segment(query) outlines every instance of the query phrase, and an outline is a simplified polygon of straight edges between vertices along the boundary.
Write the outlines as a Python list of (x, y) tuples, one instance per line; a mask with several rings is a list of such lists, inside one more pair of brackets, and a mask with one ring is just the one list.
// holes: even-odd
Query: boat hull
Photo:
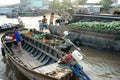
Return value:
[[(15, 66), (17, 69), (18, 70), (25, 76), (29, 79), (32, 80), (56, 80), (58, 79), (51, 78), (45, 75), (39, 73), (35, 73), (34, 71), (27, 69), (27, 67), (22, 66), (19, 61), (16, 61), (10, 54), (9, 56), (9, 52), (6, 51), (8, 50), (3, 50), (6, 52), (4, 53), (8, 55), (7, 56), (10, 61), (11, 66)], [(14, 69), (13, 68), (13, 70), (14, 70)]]
[[(8, 59), (10, 60), (10, 64), (15, 66), (19, 71), (29, 79), (32, 80), (73, 80), (73, 75), (71, 71), (69, 69), (65, 71), (65, 70), (63, 71), (58, 71), (57, 73), (56, 69), (59, 68), (61, 69), (59, 70), (62, 70), (62, 68), (58, 66), (60, 64), (56, 63), (58, 59), (60, 59), (63, 55), (64, 57), (63, 53), (61, 53), (48, 45), (35, 41), (33, 41), (35, 40), (24, 36), (23, 39), (27, 40), (23, 42), (23, 50), (25, 53), (21, 55), (17, 55), (20, 53), (14, 51), (17, 49), (13, 49), (13, 46), (12, 45), (16, 42), (12, 41), (6, 43), (3, 39), (2, 37), (2, 42), (5, 54), (7, 54)], [(54, 74), (51, 75), (51, 72), (54, 72), (55, 70), (57, 74), (54, 77)], [(64, 74), (59, 76), (59, 74), (62, 74), (60, 73)], [(42, 56), (42, 57), (40, 56), (41, 54)], [(32, 59), (33, 58), (35, 59)]]

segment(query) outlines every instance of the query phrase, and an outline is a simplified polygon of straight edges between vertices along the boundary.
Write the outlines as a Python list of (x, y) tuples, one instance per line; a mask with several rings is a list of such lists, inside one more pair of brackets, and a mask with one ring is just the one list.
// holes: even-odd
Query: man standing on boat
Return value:
[(51, 13), (50, 18), (50, 26), (53, 26), (54, 14), (55, 13)]
[(43, 16), (42, 22), (43, 24), (43, 26), (46, 30), (47, 28), (47, 20), (46, 16)]
[(23, 27), (24, 26), (23, 22), (20, 17), (19, 15), (18, 18), (17, 17), (19, 25)]
[(22, 39), (21, 35), (19, 31), (19, 27), (16, 27), (14, 31), (15, 37), (16, 39), (18, 52), (20, 52), (22, 49)]

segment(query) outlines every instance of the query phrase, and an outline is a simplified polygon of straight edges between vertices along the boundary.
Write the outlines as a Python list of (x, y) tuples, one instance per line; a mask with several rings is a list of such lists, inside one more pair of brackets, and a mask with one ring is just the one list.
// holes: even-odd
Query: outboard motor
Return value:
[(83, 56), (78, 50), (74, 50), (72, 53), (73, 58), (78, 62), (81, 60), (83, 60)]
[(77, 62), (78, 60), (82, 60), (83, 58), (82, 54), (77, 50), (74, 50), (72, 53), (68, 54), (65, 58), (66, 63), (69, 68), (74, 74), (80, 78), (80, 80), (91, 80), (83, 70), (83, 67), (79, 64)]

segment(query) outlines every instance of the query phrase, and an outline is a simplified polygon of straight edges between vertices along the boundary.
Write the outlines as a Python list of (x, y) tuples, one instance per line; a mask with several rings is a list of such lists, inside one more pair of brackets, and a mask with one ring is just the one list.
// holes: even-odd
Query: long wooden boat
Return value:
[[(27, 31), (20, 32), (22, 33), (22, 36), (24, 36), (35, 39), (36, 40), (44, 43), (52, 46), (58, 45), (62, 43), (62, 42), (66, 42), (65, 41), (62, 37), (45, 32), (47, 33), (43, 32), (41, 32), (37, 30), (33, 30), (32, 33), (33, 36), (31, 36), (33, 37), (29, 36), (28, 32), (29, 33), (28, 29)], [(44, 41), (44, 37), (45, 39), (47, 36), (47, 41)]]
[[(17, 27), (24, 27), (19, 25), (20, 24), (14, 24), (10, 23), (8, 24), (4, 24), (0, 26), (0, 32), (4, 32), (7, 31), (12, 30)], [(4, 25), (5, 25), (5, 27), (1, 27)]]
[[(22, 36), (28, 37), (32, 39), (34, 39), (34, 40), (47, 45), (54, 47), (55, 49), (59, 49), (58, 50), (63, 52), (67, 54), (68, 53), (70, 53), (74, 50), (78, 50), (80, 53), (81, 54), (84, 56), (84, 55), (78, 47), (73, 44), (70, 40), (56, 35), (45, 33), (41, 32), (36, 30), (37, 31), (33, 31), (33, 35), (35, 36), (32, 36), (32, 37), (28, 35), (26, 31), (22, 33)], [(49, 39), (46, 41), (44, 41), (44, 38), (47, 36), (49, 36)]]
[(58, 34), (58, 30), (59, 32), (62, 31), (60, 32), (69, 31), (71, 33), (68, 37), (74, 44), (78, 46), (82, 45), (94, 48), (98, 50), (110, 52), (114, 54), (118, 54), (119, 56), (120, 52), (120, 47), (119, 42), (120, 44), (119, 40), (120, 42), (120, 38), (119, 34), (120, 36), (120, 31), (111, 31), (107, 30), (109, 31), (105, 30), (107, 31), (103, 30), (99, 31), (93, 29), (93, 30), (88, 29), (84, 29), (68, 27), (54, 26), (50, 26), (49, 29), (52, 34), (60, 35)]
[(66, 54), (64, 53), (63, 53), (59, 51), (58, 51), (52, 47), (47, 45), (34, 40), (35, 39), (32, 39), (28, 37), (23, 36), (23, 44), (22, 48), (23, 46), (22, 54), (18, 53), (18, 50), (17, 52), (15, 45), (14, 47), (15, 41), (5, 41), (4, 39), (6, 35), (9, 36), (11, 36), (12, 32), (8, 32), (4, 34), (1, 40), (4, 48), (5, 54), (6, 52), (9, 59), (10, 59), (11, 63), (12, 64), (16, 66), (18, 70), (20, 70), (22, 74), (23, 74), (28, 78), (31, 80), (73, 80), (73, 75), (71, 71), (64, 65), (61, 65), (57, 63), (58, 60)]

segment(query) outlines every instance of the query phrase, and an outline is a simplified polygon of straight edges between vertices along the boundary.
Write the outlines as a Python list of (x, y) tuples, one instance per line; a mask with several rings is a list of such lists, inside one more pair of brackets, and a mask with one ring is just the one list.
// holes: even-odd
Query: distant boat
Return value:
[(19, 27), (17, 26), (18, 24), (19, 26), (20, 27), (23, 27), (21, 26), (19, 24), (7, 23), (5, 23), (1, 25), (0, 28), (0, 32), (4, 32), (10, 30), (12, 30), (17, 27)]

